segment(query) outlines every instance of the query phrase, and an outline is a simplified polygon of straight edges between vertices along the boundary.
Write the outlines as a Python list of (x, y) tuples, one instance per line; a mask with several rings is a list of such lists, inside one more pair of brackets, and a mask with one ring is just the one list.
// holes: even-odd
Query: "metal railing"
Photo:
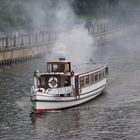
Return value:
[(73, 87), (71, 86), (67, 86), (67, 87), (53, 88), (47, 93), (52, 94), (53, 92), (54, 96), (56, 93), (57, 95), (60, 94), (66, 95), (64, 94), (70, 94), (75, 93), (73, 91)]
[(44, 44), (49, 43), (57, 39), (59, 35), (58, 34), (58, 33), (54, 31), (52, 32), (43, 31), (39, 31), (39, 32), (26, 33), (22, 33), (14, 34), (10, 35), (0, 36), (0, 49), (7, 49), (12, 48), (25, 47), (36, 46), (40, 44)]

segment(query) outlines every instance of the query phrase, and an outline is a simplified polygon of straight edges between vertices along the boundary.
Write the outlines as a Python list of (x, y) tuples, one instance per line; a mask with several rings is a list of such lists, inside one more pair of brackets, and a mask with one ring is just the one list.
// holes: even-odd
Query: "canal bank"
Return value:
[(42, 56), (47, 52), (49, 52), (49, 49), (50, 45), (42, 45), (44, 46), (36, 47), (24, 48), (24, 47), (22, 48), (8, 49), (0, 51), (0, 66), (5, 65), (6, 65), (19, 62), (22, 61), (23, 61), (33, 58)]
[(49, 52), (49, 49), (58, 37), (58, 35), (55, 31), (53, 32), (39, 31), (41, 32), (29, 33), (24, 34), (26, 33), (20, 34), (22, 33), (7, 35), (9, 36), (0, 36), (0, 66), (7, 65), (14, 63), (15, 63), (27, 60), (33, 58), (42, 56), (47, 52)]

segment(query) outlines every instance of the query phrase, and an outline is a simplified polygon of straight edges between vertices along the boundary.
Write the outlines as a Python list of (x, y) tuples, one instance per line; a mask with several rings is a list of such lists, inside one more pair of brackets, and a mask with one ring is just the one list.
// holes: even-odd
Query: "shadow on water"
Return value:
[(40, 115), (40, 114), (31, 113), (30, 116), (32, 123), (32, 124), (39, 136), (40, 138), (43, 134), (43, 139), (63, 139), (65, 137), (74, 137), (74, 135), (78, 135), (79, 127), (80, 116), (80, 112), (77, 110), (64, 110), (66, 111), (62, 110), (64, 111), (49, 112)]

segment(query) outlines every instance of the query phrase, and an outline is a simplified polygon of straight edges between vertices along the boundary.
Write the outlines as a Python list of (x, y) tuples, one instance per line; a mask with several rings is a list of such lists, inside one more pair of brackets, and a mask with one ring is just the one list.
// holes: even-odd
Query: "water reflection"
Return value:
[[(42, 137), (50, 139), (80, 139), (84, 140), (88, 138), (89, 139), (99, 139), (97, 140), (104, 139), (123, 139), (127, 137), (128, 139), (130, 138), (126, 136), (132, 131), (133, 131), (132, 127), (134, 124), (137, 129), (137, 127), (136, 123), (140, 114), (136, 116), (136, 111), (140, 109), (137, 105), (131, 106), (131, 107), (127, 104), (123, 104), (111, 106), (110, 105), (106, 106), (100, 104), (92, 103), (88, 103), (88, 104), (64, 111), (56, 112), (49, 112), (43, 115), (41, 115), (31, 114), (31, 116), (32, 124), (38, 136), (38, 137)], [(134, 112), (133, 113), (130, 111), (134, 110)]]
[(42, 135), (46, 133), (47, 138), (50, 139), (54, 137), (64, 137), (72, 135), (76, 135), (76, 133), (79, 129), (79, 125), (81, 114), (80, 116), (80, 111), (74, 110), (71, 110), (67, 111), (62, 111), (56, 112), (58, 111), (53, 112), (49, 112), (44, 114), (38, 114), (32, 113), (30, 117), (31, 117), (32, 124), (36, 130), (36, 132), (40, 135)]

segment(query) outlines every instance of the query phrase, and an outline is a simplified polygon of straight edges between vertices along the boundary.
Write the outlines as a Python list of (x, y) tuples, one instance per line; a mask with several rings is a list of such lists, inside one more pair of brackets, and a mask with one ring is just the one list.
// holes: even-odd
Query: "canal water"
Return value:
[(94, 60), (97, 62), (107, 63), (110, 71), (108, 85), (104, 93), (95, 99), (87, 103), (77, 107), (61, 111), (56, 111), (48, 112), (44, 114), (40, 115), (36, 115), (32, 113), (30, 98), (30, 88), (33, 83), (33, 71), (38, 68), (40, 71), (44, 71), (45, 67), (44, 59), (36, 59), (10, 66), (0, 68), (0, 140), (70, 140), (140, 140), (140, 54), (140, 34), (136, 33), (129, 36), (120, 38), (106, 43), (107, 44), (99, 44), (95, 47), (93, 55)]

